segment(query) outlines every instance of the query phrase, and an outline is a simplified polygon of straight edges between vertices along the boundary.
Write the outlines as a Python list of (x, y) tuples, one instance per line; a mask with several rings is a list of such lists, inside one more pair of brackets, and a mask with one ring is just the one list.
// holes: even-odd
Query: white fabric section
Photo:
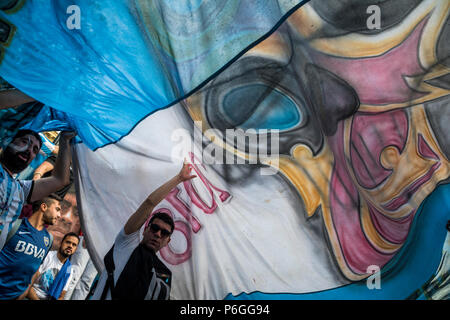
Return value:
[(76, 288), (82, 279), (82, 277), (90, 259), (89, 253), (87, 249), (83, 247), (84, 238), (85, 237), (81, 236), (77, 249), (74, 254), (70, 257), (73, 273), (72, 281), (70, 290), (66, 292), (65, 297), (64, 295), (64, 300), (71, 300), (74, 292)]
[[(228, 294), (258, 291), (270, 293), (307, 292), (329, 289), (345, 284), (332, 265), (325, 237), (312, 227), (312, 219), (306, 219), (303, 202), (289, 184), (280, 175), (262, 176), (257, 169), (251, 176), (234, 183), (227, 183), (217, 169), (207, 165), (203, 168), (199, 165), (199, 169), (214, 186), (230, 193), (231, 197), (222, 203), (218, 191), (213, 191), (213, 197), (209, 194), (208, 187), (199, 176), (193, 180), (192, 184), (202, 200), (209, 205), (216, 203), (218, 208), (208, 214), (194, 204), (183, 184), (179, 185), (180, 191), (179, 197), (192, 212), (191, 218), (180, 213), (180, 206), (176, 207), (166, 199), (157, 207), (169, 210), (173, 213), (177, 225), (168, 249), (160, 251), (163, 262), (173, 271), (171, 299), (222, 299)], [(192, 123), (180, 105), (160, 111), (142, 121), (130, 134), (117, 143), (92, 152), (83, 145), (78, 145), (76, 151), (81, 208), (86, 235), (96, 247), (90, 250), (97, 265), (103, 265), (103, 257), (114, 242), (114, 237), (124, 225), (128, 218), (151, 192), (180, 171), (183, 155), (171, 158), (173, 151), (180, 147), (180, 141), (171, 141), (171, 135), (182, 127), (192, 133)], [(193, 232), (188, 223), (198, 220), (201, 227)], [(190, 259), (181, 255), (191, 249)], [(182, 235), (188, 230), (188, 238)], [(173, 260), (176, 253), (179, 260)]]
[(92, 285), (98, 273), (98, 272), (91, 258), (89, 260), (70, 298), (72, 300), (85, 300), (90, 291)]
[[(37, 296), (42, 300), (47, 300), (49, 297), (48, 292), (57, 275), (63, 264), (57, 257), (57, 252), (58, 251), (54, 250), (49, 252), (47, 256), (44, 260), (39, 269), (40, 274), (36, 280), (33, 286)], [(71, 273), (62, 291), (66, 291), (71, 290), (73, 285), (72, 282), (73, 274), (73, 270), (71, 270)]]

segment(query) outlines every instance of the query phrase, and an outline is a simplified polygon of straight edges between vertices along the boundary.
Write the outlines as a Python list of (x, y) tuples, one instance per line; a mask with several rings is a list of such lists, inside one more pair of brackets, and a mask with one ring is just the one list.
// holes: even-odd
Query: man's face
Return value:
[(40, 148), (40, 143), (36, 137), (30, 134), (25, 135), (15, 139), (6, 147), (2, 156), (2, 161), (10, 171), (14, 173), (18, 173), (25, 169), (34, 159), (39, 152)]
[(60, 254), (65, 257), (70, 257), (76, 250), (79, 243), (79, 239), (77, 237), (73, 236), (67, 236), (61, 244), (59, 251)]
[(79, 233), (81, 228), (79, 216), (77, 207), (76, 198), (74, 194), (68, 193), (61, 202), (61, 218), (53, 225), (49, 226), (48, 231), (53, 235), (54, 239), (54, 248), (59, 247), (62, 239), (64, 235), (70, 232)]
[(50, 225), (54, 225), (57, 223), (61, 216), (61, 207), (60, 202), (56, 200), (52, 200), (50, 205), (43, 204), (40, 206), (44, 206), (44, 220), (45, 224)]
[(144, 234), (143, 242), (146, 246), (152, 249), (157, 252), (164, 247), (170, 242), (171, 226), (160, 219), (156, 218), (145, 228), (143, 236)]

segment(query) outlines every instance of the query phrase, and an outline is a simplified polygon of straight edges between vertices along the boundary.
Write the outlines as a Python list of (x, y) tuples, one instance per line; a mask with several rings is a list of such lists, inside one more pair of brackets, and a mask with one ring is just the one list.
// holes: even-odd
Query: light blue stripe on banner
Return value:
[[(152, 57), (154, 53), (139, 36), (140, 32), (127, 7), (127, 1), (107, 0), (98, 1), (84, 0), (65, 0), (51, 1), (42, 1), (26, 1), (21, 9), (12, 14), (0, 13), (1, 17), (5, 19), (15, 26), (16, 31), (0, 65), (0, 73), (8, 82), (34, 98), (58, 110), (66, 113), (84, 141), (90, 146), (94, 147), (117, 140), (145, 115), (175, 98), (169, 82), (159, 64)], [(66, 10), (71, 4), (76, 4), (81, 8), (82, 26), (81, 30), (68, 30), (66, 24), (68, 17)], [(143, 77), (142, 70), (152, 70), (151, 79)]]
[[(16, 28), (10, 44), (4, 50), (4, 56), (0, 66), (0, 75), (17, 88), (59, 112), (49, 113), (48, 108), (42, 110), (40, 118), (53, 123), (55, 127), (45, 126), (49, 130), (56, 130), (66, 126), (77, 130), (84, 143), (93, 150), (117, 141), (130, 132), (142, 120), (156, 111), (173, 105), (201, 87), (245, 51), (273, 32), (279, 24), (306, 1), (282, 0), (257, 0), (250, 2), (244, 0), (202, 1), (203, 6), (196, 5), (189, 7), (193, 11), (206, 9), (217, 15), (217, 19), (202, 15), (202, 11), (194, 13), (208, 20), (208, 24), (203, 24), (202, 20), (189, 22), (190, 28), (198, 32), (193, 34), (186, 33), (185, 15), (172, 14), (165, 1), (111, 0), (44, 0), (40, 1), (25, 1), (22, 8), (11, 13), (0, 12), (0, 17)], [(66, 9), (73, 5), (80, 7), (81, 29), (68, 29), (67, 24), (70, 14)], [(191, 49), (187, 50), (180, 43), (186, 44)], [(188, 8), (177, 6), (180, 11)], [(157, 22), (152, 16), (159, 17)]]
[(257, 292), (247, 294), (243, 293), (237, 296), (229, 295), (225, 299), (232, 300), (330, 300), (394, 300), (405, 299), (423, 286), (435, 273), (441, 261), (442, 250), (447, 233), (446, 226), (447, 222), (450, 218), (450, 183), (438, 187), (421, 205), (415, 218), (408, 238), (403, 247), (390, 263), (381, 270), (381, 289), (368, 289), (365, 280), (344, 286), (324, 291), (300, 294), (290, 293), (276, 293), (272, 294)]

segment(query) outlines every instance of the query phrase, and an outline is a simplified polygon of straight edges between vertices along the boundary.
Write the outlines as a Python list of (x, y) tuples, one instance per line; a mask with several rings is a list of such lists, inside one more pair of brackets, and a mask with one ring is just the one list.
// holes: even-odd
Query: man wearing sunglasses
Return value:
[(147, 221), (156, 205), (164, 199), (179, 183), (192, 179), (197, 176), (191, 174), (192, 167), (186, 162), (179, 173), (149, 195), (133, 215), (129, 218), (124, 227), (117, 236), (113, 246), (104, 258), (105, 268), (102, 272), (92, 299), (97, 300), (169, 300), (171, 281), (171, 271), (161, 262), (156, 253), (170, 242), (170, 237), (174, 229), (174, 223), (171, 217), (163, 212), (157, 212), (153, 214), (144, 229), (142, 242), (140, 239), (140, 229)]

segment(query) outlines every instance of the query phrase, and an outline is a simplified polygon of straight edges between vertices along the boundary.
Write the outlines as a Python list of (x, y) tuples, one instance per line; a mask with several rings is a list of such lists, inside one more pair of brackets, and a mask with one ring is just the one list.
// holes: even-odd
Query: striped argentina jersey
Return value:
[[(4, 246), (8, 232), (11, 228), (13, 222), (20, 217), (23, 206), (26, 202), (29, 202), (34, 184), (34, 181), (28, 180), (19, 180), (15, 179), (5, 170), (0, 163), (0, 249)], [(6, 233), (2, 231), (6, 229)]]

